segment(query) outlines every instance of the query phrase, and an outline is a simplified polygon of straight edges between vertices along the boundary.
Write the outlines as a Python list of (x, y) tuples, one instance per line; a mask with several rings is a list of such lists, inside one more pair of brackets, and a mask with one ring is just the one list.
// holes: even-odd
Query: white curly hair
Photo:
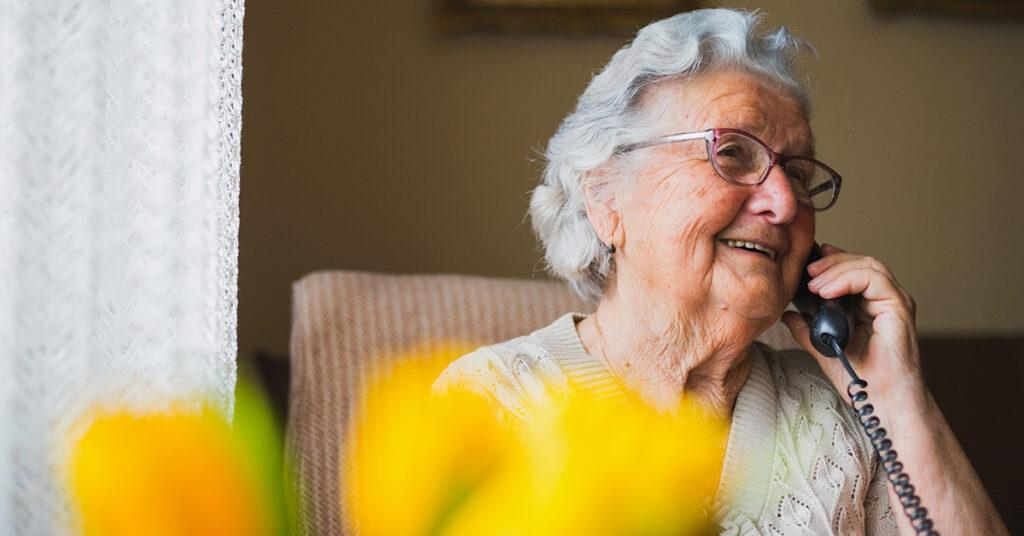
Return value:
[(613, 256), (597, 235), (586, 214), (584, 186), (599, 197), (609, 195), (613, 186), (609, 181), (620, 181), (629, 176), (624, 163), (615, 167), (617, 174), (587, 174), (616, 158), (618, 149), (649, 135), (650, 121), (640, 112), (638, 102), (645, 89), (665, 80), (685, 78), (717, 70), (742, 70), (775, 82), (791, 92), (809, 114), (810, 104), (805, 82), (797, 73), (797, 60), (803, 50), (814, 50), (784, 27), (768, 32), (758, 32), (760, 13), (723, 9), (705, 9), (685, 13), (652, 23), (639, 31), (633, 41), (615, 53), (608, 63), (592, 80), (580, 97), (573, 112), (568, 115), (548, 143), (545, 153), (546, 164), (541, 182), (532, 192), (529, 212), (534, 230), (543, 248), (548, 271), (568, 283), (583, 298), (595, 301), (600, 298), (614, 269)]

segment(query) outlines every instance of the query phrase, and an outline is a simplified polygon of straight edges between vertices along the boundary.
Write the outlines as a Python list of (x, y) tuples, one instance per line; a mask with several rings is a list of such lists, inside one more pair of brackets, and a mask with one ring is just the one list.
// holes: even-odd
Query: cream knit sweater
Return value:
[[(898, 535), (888, 498), (885, 477), (878, 469), (872, 449), (850, 410), (810, 356), (800, 351), (778, 351), (755, 342), (752, 369), (736, 400), (721, 478), (715, 500), (715, 514), (723, 534), (736, 535), (862, 535)], [(574, 325), (585, 315), (570, 313), (529, 335), (481, 348), (451, 363), (434, 384), (436, 393), (452, 388), (467, 388), (491, 400), (505, 417), (528, 419), (534, 408), (550, 403), (554, 390), (581, 389), (601, 397), (625, 397), (623, 389), (600, 361), (586, 353)]]

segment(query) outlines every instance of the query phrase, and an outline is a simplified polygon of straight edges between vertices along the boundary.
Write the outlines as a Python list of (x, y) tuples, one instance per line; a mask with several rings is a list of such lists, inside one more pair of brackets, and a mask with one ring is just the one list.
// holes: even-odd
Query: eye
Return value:
[(725, 144), (720, 144), (717, 148), (716, 155), (719, 157), (735, 159), (740, 159), (744, 158), (747, 152), (745, 147), (736, 143), (727, 143)]
[(809, 179), (811, 175), (810, 171), (797, 165), (786, 166), (786, 173), (789, 179), (805, 190), (808, 185)]

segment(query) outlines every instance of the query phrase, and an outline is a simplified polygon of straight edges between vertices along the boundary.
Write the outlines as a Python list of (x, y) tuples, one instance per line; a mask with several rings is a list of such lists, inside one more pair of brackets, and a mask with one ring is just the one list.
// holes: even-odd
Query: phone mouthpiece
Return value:
[(822, 304), (810, 328), (810, 340), (815, 349), (824, 356), (834, 358), (838, 355), (831, 341), (837, 342), (840, 348), (844, 350), (849, 340), (849, 329), (847, 319), (843, 309), (835, 301), (829, 300)]

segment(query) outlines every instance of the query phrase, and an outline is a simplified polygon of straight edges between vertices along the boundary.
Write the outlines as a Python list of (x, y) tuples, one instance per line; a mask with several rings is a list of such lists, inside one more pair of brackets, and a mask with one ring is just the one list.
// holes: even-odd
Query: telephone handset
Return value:
[(823, 257), (819, 244), (814, 243), (804, 267), (801, 280), (796, 294), (792, 302), (800, 312), (810, 318), (811, 343), (818, 352), (828, 357), (837, 357), (838, 353), (832, 345), (831, 340), (837, 342), (841, 349), (845, 347), (849, 341), (851, 332), (850, 325), (852, 314), (853, 297), (846, 297), (836, 300), (826, 300), (811, 292), (807, 286), (811, 279), (805, 267)]
[(904, 512), (917, 534), (938, 535), (933, 523), (910, 482), (910, 478), (903, 470), (903, 464), (897, 460), (897, 454), (879, 418), (873, 415), (874, 407), (867, 402), (868, 396), (866, 389), (868, 383), (857, 375), (843, 352), (852, 335), (852, 324), (859, 297), (852, 295), (837, 299), (827, 300), (811, 292), (807, 286), (811, 278), (805, 267), (823, 257), (820, 246), (814, 243), (805, 265), (797, 292), (792, 302), (808, 322), (810, 342), (819, 353), (830, 358), (838, 358), (852, 380), (847, 387), (847, 392), (857, 418), (864, 429), (893, 488), (899, 498)]

